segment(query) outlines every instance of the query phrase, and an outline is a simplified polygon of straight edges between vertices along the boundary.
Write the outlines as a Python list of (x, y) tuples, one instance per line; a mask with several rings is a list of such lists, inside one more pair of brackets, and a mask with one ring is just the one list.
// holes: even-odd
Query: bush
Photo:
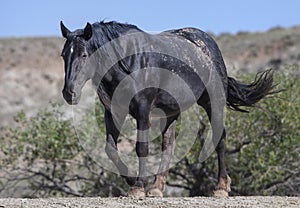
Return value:
[(265, 99), (258, 104), (257, 108), (252, 110), (250, 114), (239, 114), (236, 112), (228, 113), (226, 122), (229, 130), (228, 148), (228, 156), (227, 158), (233, 181), (234, 181), (233, 188), (237, 194), (246, 195), (294, 195), (299, 194), (300, 180), (300, 164), (299, 160), (300, 146), (300, 96), (300, 85), (299, 78), (296, 78), (293, 69), (288, 69), (287, 74), (278, 75), (276, 80), (279, 85), (284, 91), (271, 97)]
[(77, 135), (72, 125), (72, 120), (64, 118), (65, 114), (60, 110), (61, 105), (53, 104), (51, 108), (41, 110), (35, 117), (27, 118), (24, 112), (20, 112), (15, 118), (16, 128), (10, 128), (2, 129), (1, 144), (1, 152), (3, 153), (1, 163), (1, 174), (2, 194), (8, 196), (37, 197), (62, 196), (108, 196), (124, 194), (123, 186), (119, 177), (111, 173), (106, 172), (92, 160), (88, 156), (81, 146), (78, 140)]

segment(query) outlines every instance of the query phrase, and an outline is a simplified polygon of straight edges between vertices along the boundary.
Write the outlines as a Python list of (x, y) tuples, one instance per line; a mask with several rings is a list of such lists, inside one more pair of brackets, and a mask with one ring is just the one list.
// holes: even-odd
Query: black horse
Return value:
[[(216, 43), (209, 35), (202, 31), (194, 28), (188, 28), (166, 31), (155, 35), (146, 33), (133, 25), (110, 22), (99, 22), (92, 24), (88, 23), (84, 29), (79, 29), (71, 32), (61, 23), (62, 34), (66, 41), (62, 53), (65, 65), (65, 84), (62, 92), (65, 100), (71, 105), (79, 103), (82, 89), (87, 80), (91, 79), (96, 88), (100, 100), (105, 108), (106, 136), (106, 153), (130, 186), (129, 196), (145, 196), (144, 188), (147, 184), (148, 177), (147, 173), (146, 160), (149, 153), (148, 132), (150, 125), (150, 118), (154, 109), (160, 109), (161, 115), (165, 120), (162, 128), (162, 158), (155, 181), (148, 194), (154, 196), (163, 196), (169, 165), (174, 147), (176, 121), (181, 113), (195, 103), (204, 108), (212, 124), (213, 140), (218, 157), (218, 182), (215, 188), (214, 195), (228, 196), (231, 180), (226, 170), (224, 159), (226, 134), (223, 123), (223, 112), (226, 105), (232, 109), (245, 112), (242, 106), (252, 106), (264, 97), (269, 94), (273, 87), (273, 74), (270, 70), (259, 74), (254, 82), (250, 84), (243, 84), (227, 76), (226, 68), (220, 51)], [(137, 121), (137, 133), (136, 152), (139, 159), (139, 175), (135, 176), (118, 155), (117, 146), (117, 140), (120, 133), (120, 129), (128, 112)]]

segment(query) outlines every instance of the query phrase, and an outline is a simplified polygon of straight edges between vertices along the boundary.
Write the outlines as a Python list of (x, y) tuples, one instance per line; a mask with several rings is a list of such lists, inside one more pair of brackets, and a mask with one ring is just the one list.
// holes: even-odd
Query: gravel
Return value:
[(164, 198), (142, 198), (142, 199), (122, 197), (116, 198), (101, 198), (97, 197), (93, 198), (58, 198), (36, 199), (16, 199), (12, 198), (4, 199), (0, 199), (0, 207), (7, 208), (36, 208), (40, 207), (45, 208), (63, 208), (67, 207), (72, 208), (82, 207), (101, 208), (115, 208), (119, 207), (134, 208), (144, 207), (151, 208), (157, 207), (158, 208), (200, 207), (206, 207), (213, 208), (222, 207), (227, 208), (244, 207), (286, 207), (284, 208), (300, 207), (300, 197), (285, 197), (273, 196), (269, 197), (259, 196), (253, 196), (249, 197), (235, 197), (223, 198), (201, 197), (187, 197), (183, 198), (179, 197), (175, 198), (170, 197)]

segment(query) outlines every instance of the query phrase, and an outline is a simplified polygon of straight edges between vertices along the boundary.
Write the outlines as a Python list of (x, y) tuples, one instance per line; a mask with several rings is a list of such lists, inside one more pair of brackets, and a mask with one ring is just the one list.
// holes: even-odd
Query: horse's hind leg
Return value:
[(228, 197), (228, 193), (231, 191), (230, 186), (231, 180), (228, 174), (227, 173), (225, 164), (224, 160), (225, 154), (225, 148), (226, 132), (224, 128), (222, 136), (218, 144), (217, 145), (216, 149), (218, 157), (218, 164), (219, 168), (218, 177), (218, 182), (215, 188), (214, 195), (216, 197)]
[[(120, 133), (120, 131), (115, 124), (113, 119), (112, 116), (111, 112), (110, 112), (106, 110), (105, 113), (106, 133), (107, 138), (106, 139), (106, 145), (105, 150), (108, 156), (113, 162), (114, 164), (117, 168), (119, 172), (126, 180), (129, 185), (133, 185), (135, 183), (136, 179), (136, 178), (133, 173), (130, 173), (130, 171), (123, 161), (121, 159), (118, 153), (117, 144), (117, 140)], [(120, 127), (123, 123), (125, 118), (125, 116), (121, 118), (120, 117), (118, 123), (119, 121)]]
[(164, 191), (168, 173), (170, 160), (174, 150), (175, 144), (175, 138), (176, 120), (178, 116), (170, 118), (167, 119), (167, 123), (162, 133), (163, 138), (162, 145), (162, 156), (160, 166), (158, 172), (158, 173), (155, 177), (155, 181), (148, 193), (148, 196), (159, 197), (163, 197), (163, 191)]
[(209, 100), (209, 97), (207, 93), (206, 94), (204, 93), (202, 97), (198, 100), (198, 104), (202, 106), (205, 110), (210, 120), (212, 128), (213, 134), (213, 141), (218, 141), (217, 145), (215, 150), (216, 150), (218, 158), (218, 182), (215, 188), (214, 192), (214, 196), (219, 197), (227, 197), (229, 192), (230, 192), (230, 186), (231, 180), (228, 174), (227, 174), (225, 162), (224, 160), (225, 156), (225, 148), (226, 132), (223, 123), (223, 119), (224, 107), (219, 105), (218, 109), (213, 109), (219, 112), (215, 112), (213, 113), (217, 114), (218, 121), (214, 122), (213, 121), (212, 115), (211, 104)]

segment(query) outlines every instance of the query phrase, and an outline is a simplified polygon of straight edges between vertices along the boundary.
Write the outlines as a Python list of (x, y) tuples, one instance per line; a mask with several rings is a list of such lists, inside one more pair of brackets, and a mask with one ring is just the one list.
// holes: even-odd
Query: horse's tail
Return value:
[(262, 72), (257, 74), (255, 79), (253, 83), (247, 84), (243, 84), (231, 77), (228, 77), (228, 93), (227, 104), (231, 109), (243, 112), (247, 112), (249, 111), (239, 108), (242, 106), (252, 106), (267, 95), (269, 94), (273, 94), (274, 92), (270, 91), (275, 87), (273, 84), (273, 72), (272, 70), (268, 70), (264, 72)]

